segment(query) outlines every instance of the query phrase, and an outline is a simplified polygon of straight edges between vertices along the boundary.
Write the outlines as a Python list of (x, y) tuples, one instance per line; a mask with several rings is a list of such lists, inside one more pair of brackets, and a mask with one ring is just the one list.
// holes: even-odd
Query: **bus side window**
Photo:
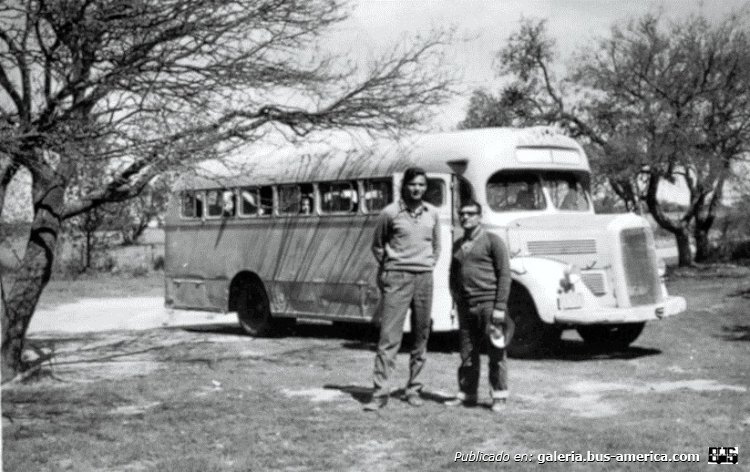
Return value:
[(234, 190), (226, 189), (220, 190), (210, 190), (206, 192), (208, 207), (207, 216), (212, 218), (221, 217), (233, 217), (236, 213), (236, 198)]
[(281, 185), (278, 187), (279, 209), (279, 214), (292, 215), (297, 215), (302, 214), (303, 208), (303, 200), (306, 201), (305, 205), (309, 205), (309, 209), (307, 214), (311, 214), (314, 210), (314, 188), (312, 184), (295, 184), (293, 185)]
[(445, 201), (445, 182), (441, 179), (437, 179), (427, 178), (427, 189), (424, 195), (424, 200), (437, 207), (441, 207)]
[(204, 209), (205, 195), (201, 192), (197, 192), (195, 195), (195, 218), (202, 218), (204, 213)]
[(192, 218), (196, 217), (196, 197), (194, 192), (182, 192), (181, 197), (181, 213), (182, 217), (188, 218)]
[(279, 209), (279, 214), (298, 214), (300, 207), (301, 193), (298, 185), (281, 185), (278, 187)]
[(223, 212), (223, 205), (224, 207), (223, 196), (219, 190), (210, 190), (206, 192), (207, 204), (207, 217), (220, 217)]
[(187, 191), (182, 193), (182, 216), (186, 218), (201, 218), (203, 215), (203, 205), (204, 196), (203, 192)]
[(391, 179), (373, 179), (365, 180), (364, 185), (364, 193), (363, 200), (365, 207), (365, 211), (371, 213), (380, 211), (386, 206), (393, 201), (392, 184)]
[(260, 206), (259, 193), (257, 188), (242, 188), (240, 191), (240, 216), (256, 216), (259, 214)]
[(358, 194), (356, 181), (346, 181), (344, 182), (322, 183), (319, 186), (321, 201), (321, 209), (322, 213), (349, 213), (356, 212), (358, 208)]
[(273, 188), (270, 186), (266, 186), (264, 187), (260, 187), (259, 192), (259, 201), (260, 203), (259, 214), (264, 216), (268, 216), (272, 215), (273, 211)]

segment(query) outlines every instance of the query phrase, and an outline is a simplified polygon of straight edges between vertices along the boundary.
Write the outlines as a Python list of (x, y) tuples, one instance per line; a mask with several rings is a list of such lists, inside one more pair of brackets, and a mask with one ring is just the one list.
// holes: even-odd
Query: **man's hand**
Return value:
[(493, 309), (491, 321), (494, 324), (501, 324), (505, 323), (506, 318), (505, 311), (496, 309)]

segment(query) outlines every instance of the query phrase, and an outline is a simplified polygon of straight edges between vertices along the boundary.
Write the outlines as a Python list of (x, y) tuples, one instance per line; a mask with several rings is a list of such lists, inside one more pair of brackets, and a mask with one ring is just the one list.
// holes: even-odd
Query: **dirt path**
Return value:
[(145, 330), (164, 327), (197, 326), (216, 324), (237, 324), (235, 315), (195, 311), (171, 310), (164, 307), (164, 297), (125, 297), (123, 298), (90, 298), (54, 306), (38, 308), (32, 319), (29, 329), (29, 334), (48, 332), (79, 333), (86, 332), (97, 332), (117, 330)]

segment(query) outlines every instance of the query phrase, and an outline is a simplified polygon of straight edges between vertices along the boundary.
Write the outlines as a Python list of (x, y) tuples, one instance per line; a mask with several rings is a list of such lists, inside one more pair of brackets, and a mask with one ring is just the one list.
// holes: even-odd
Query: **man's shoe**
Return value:
[(506, 409), (506, 399), (502, 398), (495, 398), (497, 399), (493, 399), (491, 407), (492, 412), (496, 413), (500, 413), (505, 411)]
[(386, 406), (388, 402), (388, 396), (383, 395), (385, 396), (381, 396), (373, 397), (371, 400), (364, 404), (363, 409), (366, 411), (376, 411)]
[(424, 402), (418, 394), (411, 394), (405, 396), (405, 400), (410, 406), (415, 407), (420, 407), (424, 405)]
[(473, 407), (477, 405), (477, 396), (468, 396), (466, 397), (457, 397), (448, 401), (444, 402), (444, 405), (450, 407), (462, 406), (469, 407)]

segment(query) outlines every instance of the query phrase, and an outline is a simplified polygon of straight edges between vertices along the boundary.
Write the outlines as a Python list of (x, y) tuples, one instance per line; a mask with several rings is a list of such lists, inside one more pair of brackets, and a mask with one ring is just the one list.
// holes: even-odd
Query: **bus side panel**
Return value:
[(378, 300), (376, 281), (376, 265), (370, 249), (375, 217), (362, 215), (346, 216), (335, 216), (282, 220), (274, 231), (275, 240), (261, 266), (261, 277), (270, 283), (272, 311), (277, 313), (304, 314), (335, 319), (366, 320), (370, 317)]
[[(167, 268), (167, 298), (172, 299), (174, 306), (226, 310), (226, 296), (222, 297), (217, 307), (217, 298), (208, 292), (215, 293), (217, 284), (224, 287), (223, 291), (228, 295), (228, 286), (233, 276), (242, 271), (250, 271), (259, 275), (266, 285), (273, 311), (277, 314), (305, 314), (344, 319), (369, 319), (377, 306), (376, 265), (370, 249), (376, 215), (345, 216), (257, 219), (199, 222), (183, 222), (168, 229), (167, 246), (169, 264)], [(175, 281), (181, 282), (182, 290), (176, 290)], [(183, 281), (204, 282), (188, 284)], [(204, 297), (200, 290), (207, 290)]]

